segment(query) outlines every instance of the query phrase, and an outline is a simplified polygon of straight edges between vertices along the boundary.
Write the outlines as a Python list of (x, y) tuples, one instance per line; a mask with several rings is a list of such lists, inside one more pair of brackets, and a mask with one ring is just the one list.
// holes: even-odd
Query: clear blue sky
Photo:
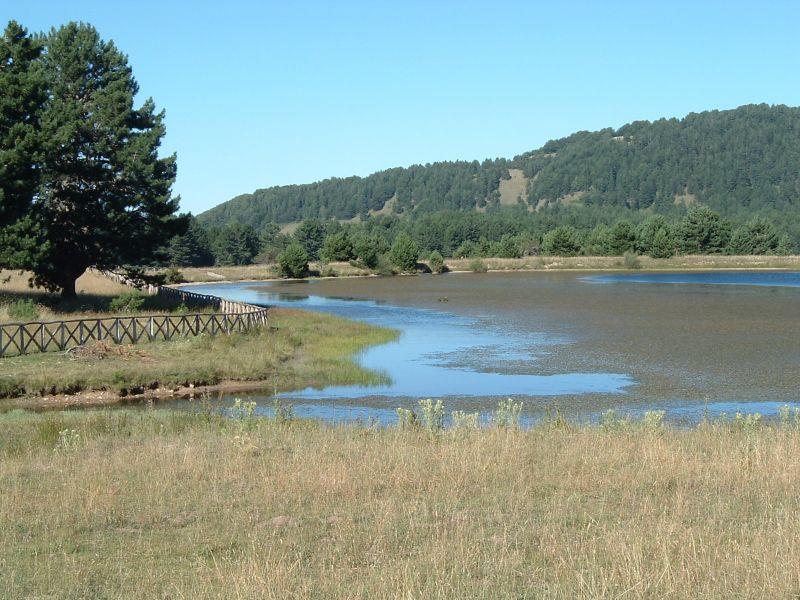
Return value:
[(753, 103), (800, 105), (800, 2), (674, 1), (519, 2), (505, 1), (339, 1), (297, 2), (220, 1), (6, 0), (0, 7), (4, 23), (13, 18), (32, 31), (43, 31), (72, 20), (89, 22), (127, 54), (141, 89), (139, 102), (150, 95), (167, 112), (164, 151), (178, 153), (179, 174), (174, 191), (182, 196), (181, 209), (198, 213), (235, 195), (274, 185), (309, 182), (334, 176), (365, 175), (385, 168), (443, 160), (511, 157), (578, 130), (619, 126), (630, 121), (674, 116)]

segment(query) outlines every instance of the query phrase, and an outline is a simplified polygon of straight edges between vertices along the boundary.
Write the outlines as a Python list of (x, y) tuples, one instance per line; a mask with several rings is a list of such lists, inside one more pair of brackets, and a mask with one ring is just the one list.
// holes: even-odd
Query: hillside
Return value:
[(726, 215), (742, 216), (761, 212), (773, 214), (800, 206), (800, 108), (749, 104), (733, 110), (694, 113), (683, 118), (633, 122), (618, 129), (576, 133), (510, 159), (445, 162), (390, 169), (365, 177), (334, 178), (311, 184), (273, 187), (238, 196), (198, 216), (200, 223), (213, 227), (236, 221), (260, 229), (268, 222), (286, 223), (313, 217), (363, 220), (374, 213), (419, 216), (445, 210), (484, 212), (501, 206), (520, 205), (533, 212), (556, 206), (590, 206), (620, 210), (650, 209), (665, 213), (699, 201)]

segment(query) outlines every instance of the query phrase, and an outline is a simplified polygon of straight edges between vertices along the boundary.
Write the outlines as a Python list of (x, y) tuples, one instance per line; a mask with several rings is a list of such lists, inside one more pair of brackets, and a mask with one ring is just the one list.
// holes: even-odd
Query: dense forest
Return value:
[[(506, 206), (518, 206), (531, 215), (525, 219), (568, 225), (573, 216), (564, 207), (599, 208), (613, 212), (615, 218), (640, 219), (635, 214), (642, 210), (677, 216), (696, 203), (705, 205), (741, 224), (758, 214), (779, 223), (796, 244), (800, 235), (797, 207), (800, 203), (800, 108), (751, 104), (733, 110), (693, 113), (684, 118), (633, 122), (620, 128), (578, 133), (546, 143), (542, 148), (510, 159), (446, 162), (385, 170), (366, 177), (334, 178), (311, 184), (274, 187), (239, 196), (198, 216), (199, 222), (208, 227), (221, 227), (235, 221), (261, 231), (269, 222), (286, 223), (312, 218), (365, 221), (376, 213), (418, 218), (442, 211), (495, 212)], [(589, 222), (610, 221), (589, 210)], [(515, 175), (517, 187), (504, 186)]]
[[(383, 266), (413, 271), (416, 259), (437, 262), (443, 257), (517, 257), (529, 255), (623, 255), (627, 253), (664, 257), (680, 254), (784, 254), (798, 252), (800, 234), (800, 107), (751, 105), (732, 110), (692, 114), (682, 119), (634, 122), (617, 129), (577, 133), (515, 158), (468, 162), (448, 162), (386, 170), (364, 178), (331, 179), (312, 184), (270, 188), (236, 198), (196, 217), (187, 235), (174, 239), (169, 252), (174, 265), (271, 262), (289, 256), (300, 267), (308, 260), (350, 260), (372, 268)], [(283, 226), (300, 222), (296, 229)]]

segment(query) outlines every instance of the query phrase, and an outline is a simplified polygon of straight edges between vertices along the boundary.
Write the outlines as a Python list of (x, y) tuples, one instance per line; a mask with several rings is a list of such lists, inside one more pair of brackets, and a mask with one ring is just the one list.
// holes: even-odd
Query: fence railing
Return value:
[(156, 289), (157, 294), (175, 298), (187, 305), (203, 305), (211, 307), (220, 312), (170, 315), (129, 316), (42, 322), (0, 324), (0, 357), (27, 354), (34, 352), (65, 351), (92, 341), (110, 340), (118, 344), (126, 343), (135, 344), (143, 341), (164, 340), (187, 336), (227, 334), (247, 331), (268, 325), (268, 308), (223, 299), (216, 297), (161, 286)]

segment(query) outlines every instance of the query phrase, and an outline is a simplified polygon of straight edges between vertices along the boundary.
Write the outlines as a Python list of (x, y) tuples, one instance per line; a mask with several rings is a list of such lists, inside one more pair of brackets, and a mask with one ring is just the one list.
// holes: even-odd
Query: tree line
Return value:
[(34, 36), (19, 24), (11, 20), (0, 39), (0, 269), (31, 270), (33, 284), (74, 297), (76, 279), (89, 267), (108, 269), (160, 260), (165, 243), (187, 229), (188, 217), (177, 215), (179, 201), (170, 194), (176, 173), (176, 156), (158, 157), (158, 147), (165, 132), (163, 111), (158, 113), (151, 98), (136, 107), (134, 102), (139, 89), (125, 55), (110, 41), (104, 41), (92, 25), (74, 22)]
[[(269, 223), (260, 232), (251, 226), (234, 222), (220, 228), (206, 228), (195, 218), (186, 233), (171, 240), (168, 252), (172, 266), (239, 265), (278, 262), (287, 274), (298, 275), (307, 267), (308, 261), (350, 261), (371, 269), (380, 269), (382, 265), (395, 267), (402, 271), (414, 271), (417, 261), (430, 259), (495, 257), (512, 258), (535, 255), (574, 256), (578, 255), (619, 256), (630, 253), (664, 259), (679, 254), (779, 255), (792, 253), (795, 249), (789, 236), (767, 218), (758, 215), (738, 224), (703, 205), (696, 205), (681, 215), (666, 216), (656, 213), (637, 213), (638, 219), (591, 220), (586, 209), (563, 209), (574, 218), (541, 219), (524, 211), (508, 210), (490, 214), (454, 212), (437, 213), (413, 220), (392, 216), (374, 217), (363, 223), (344, 223), (334, 220), (306, 219), (291, 233), (283, 232), (277, 223)], [(595, 211), (595, 216), (609, 217), (607, 211)]]

